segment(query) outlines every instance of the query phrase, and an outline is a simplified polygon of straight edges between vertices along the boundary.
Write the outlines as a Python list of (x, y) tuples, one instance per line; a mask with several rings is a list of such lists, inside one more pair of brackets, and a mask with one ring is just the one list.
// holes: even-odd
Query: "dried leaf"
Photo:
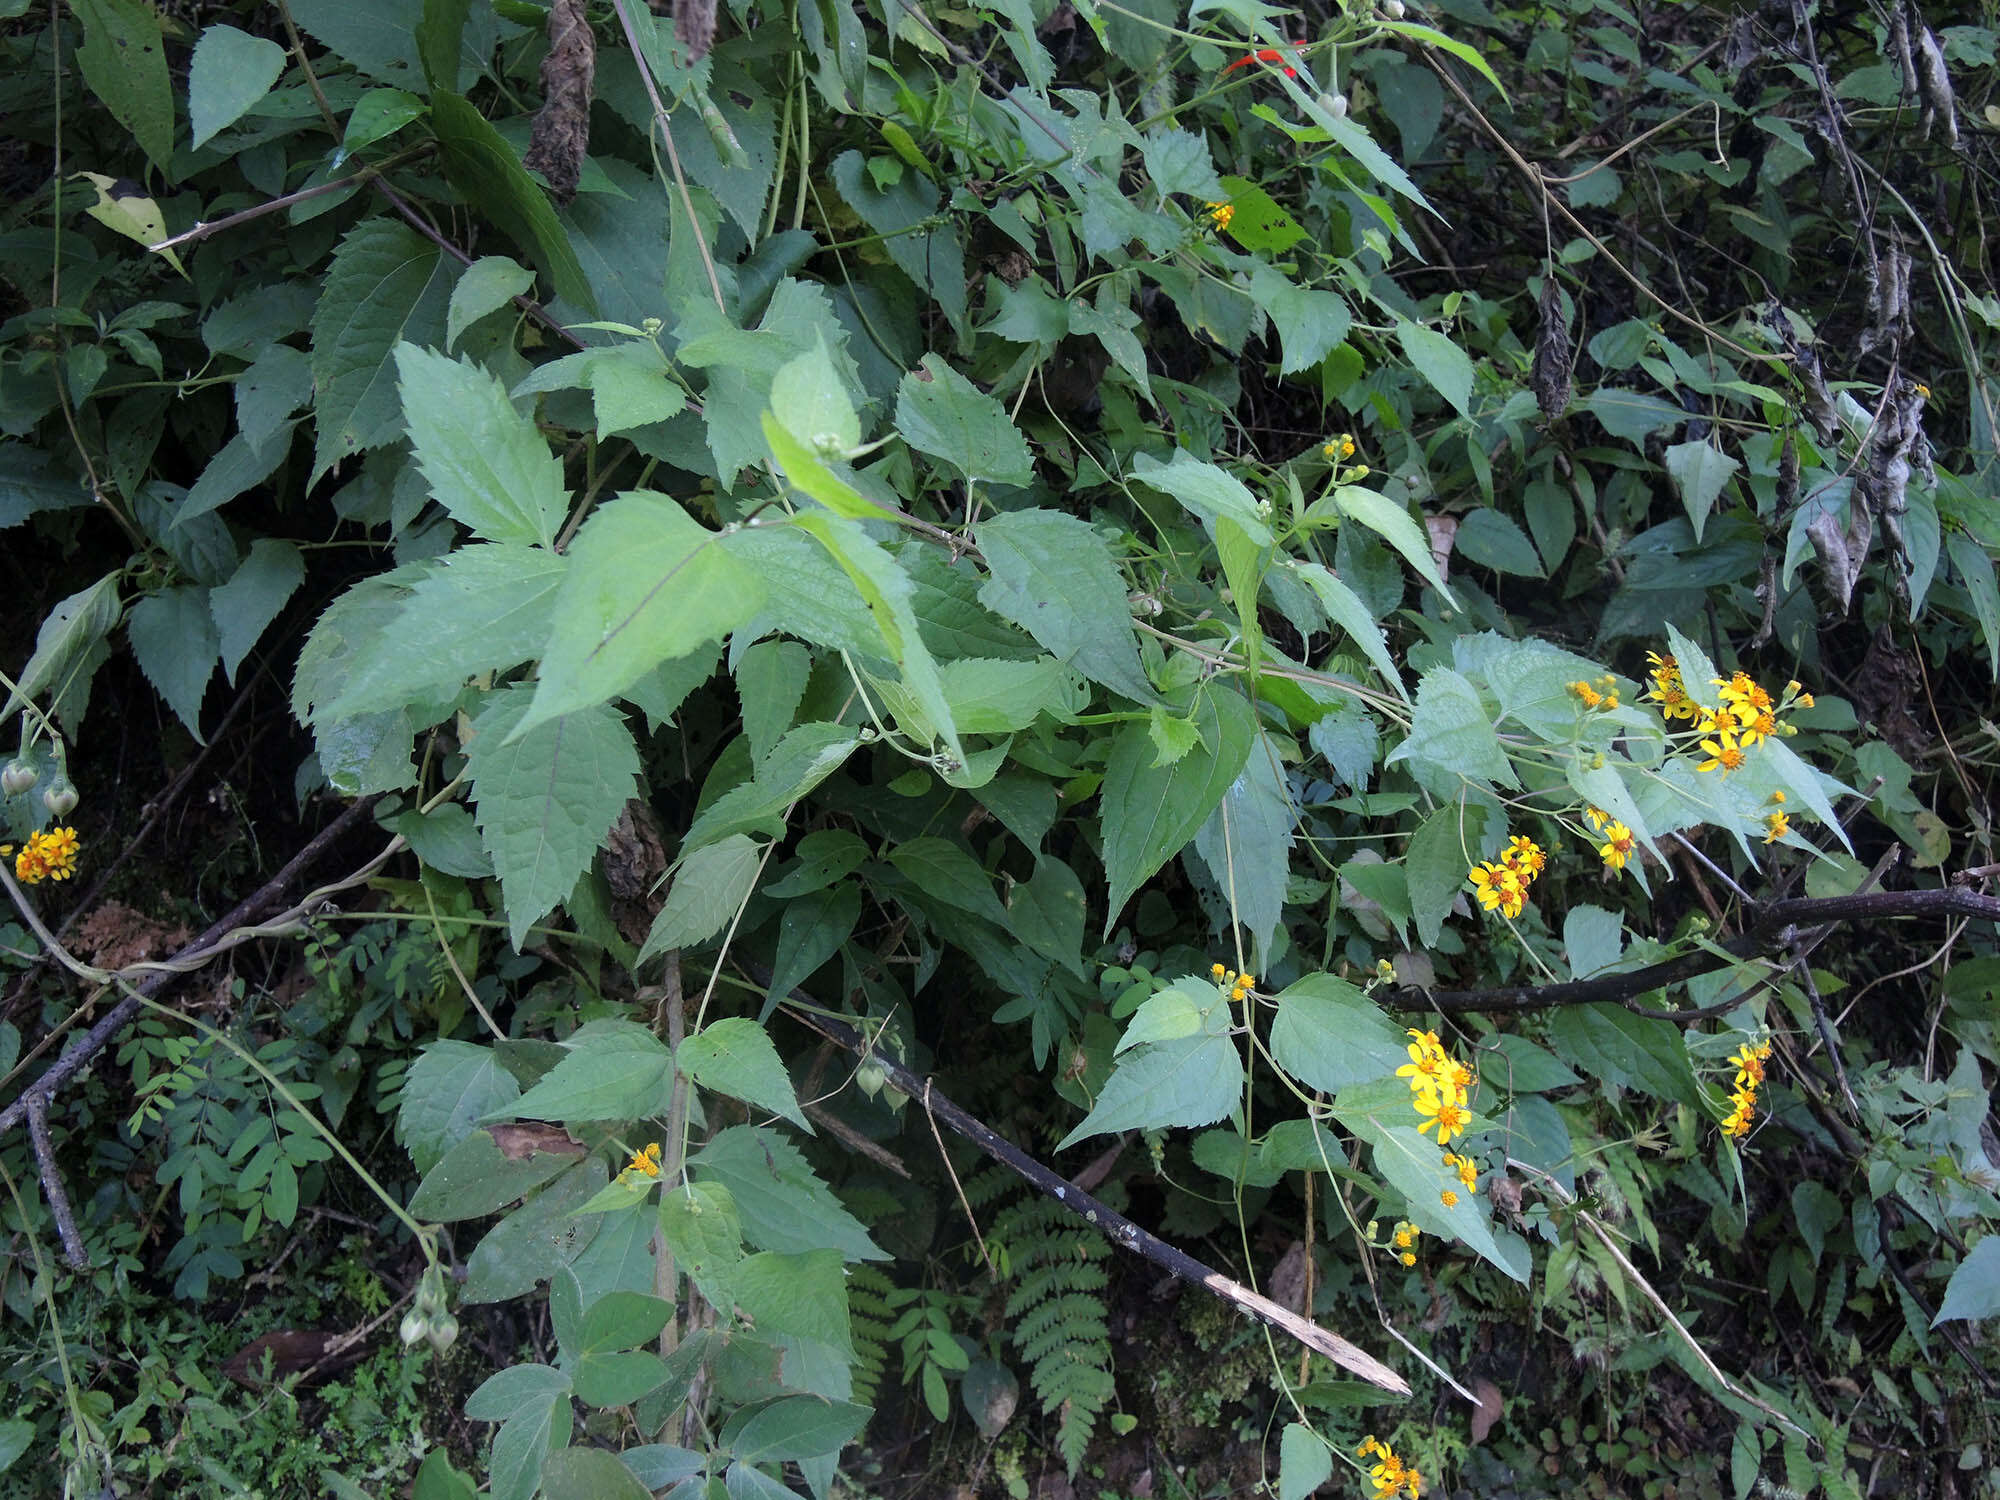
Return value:
[(551, 195), (565, 205), (574, 197), (589, 143), (589, 115), (594, 85), (595, 43), (587, 21), (583, 0), (552, 0), (548, 23), (549, 51), (540, 69), (545, 100), (533, 123), (530, 144), (522, 163), (540, 174), (549, 182)]
[(1572, 393), (1573, 346), (1563, 312), (1560, 286), (1553, 276), (1545, 273), (1538, 309), (1540, 322), (1535, 354), (1531, 370), (1530, 384), (1544, 419), (1553, 423), (1568, 408)]

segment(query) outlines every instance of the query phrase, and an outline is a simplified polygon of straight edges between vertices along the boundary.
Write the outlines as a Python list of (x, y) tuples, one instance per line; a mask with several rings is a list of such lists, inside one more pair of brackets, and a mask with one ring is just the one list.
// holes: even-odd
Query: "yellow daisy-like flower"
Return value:
[(1630, 829), (1620, 821), (1613, 820), (1605, 833), (1606, 841), (1598, 850), (1600, 857), (1607, 866), (1614, 870), (1623, 870), (1634, 851), (1635, 837)]
[(76, 871), (79, 849), (77, 834), (73, 828), (60, 827), (31, 835), (27, 843), (17, 851), (13, 845), (0, 845), (0, 857), (13, 855), (16, 879), (25, 885), (34, 885), (45, 879), (61, 881), (71, 878)]
[(1437, 1129), (1437, 1141), (1440, 1146), (1447, 1144), (1454, 1138), (1464, 1132), (1470, 1120), (1469, 1112), (1459, 1104), (1446, 1100), (1419, 1096), (1414, 1102), (1417, 1112), (1425, 1117), (1419, 1124), (1419, 1132), (1428, 1132), (1434, 1125)]
[(1763, 841), (1767, 845), (1791, 834), (1792, 830), (1787, 814), (1781, 811), (1769, 814), (1765, 820), (1767, 831)]
[(1528, 880), (1532, 880), (1546, 868), (1546, 853), (1535, 841), (1525, 836), (1517, 835), (1511, 838), (1507, 847), (1502, 851), (1500, 863)]
[(1710, 758), (1697, 764), (1697, 772), (1706, 772), (1721, 768), (1726, 774), (1740, 769), (1746, 758), (1735, 736), (1731, 731), (1717, 727), (1712, 738), (1701, 739), (1698, 748)]
[(1217, 231), (1227, 230), (1235, 214), (1234, 205), (1223, 202), (1208, 202), (1206, 206), (1208, 216)]
[(1336, 462), (1353, 457), (1356, 451), (1356, 446), (1351, 436), (1343, 434), (1322, 446), (1323, 457)]
[(1469, 1191), (1476, 1191), (1477, 1177), (1477, 1167), (1469, 1158), (1460, 1157), (1457, 1162), (1456, 1173), (1462, 1185)]
[(1567, 684), (1567, 691), (1581, 701), (1587, 709), (1596, 709), (1603, 703), (1603, 696), (1587, 682), (1577, 681)]

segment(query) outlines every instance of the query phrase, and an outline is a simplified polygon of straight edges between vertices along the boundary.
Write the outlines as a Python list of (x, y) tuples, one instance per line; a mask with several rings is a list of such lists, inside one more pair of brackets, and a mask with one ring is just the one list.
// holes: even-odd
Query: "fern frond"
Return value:
[(886, 1360), (887, 1333), (894, 1314), (886, 1299), (895, 1290), (894, 1283), (880, 1271), (866, 1264), (850, 1266), (847, 1286), (851, 1340), (855, 1353), (851, 1376), (852, 1386), (851, 1401), (864, 1405), (873, 1406)]

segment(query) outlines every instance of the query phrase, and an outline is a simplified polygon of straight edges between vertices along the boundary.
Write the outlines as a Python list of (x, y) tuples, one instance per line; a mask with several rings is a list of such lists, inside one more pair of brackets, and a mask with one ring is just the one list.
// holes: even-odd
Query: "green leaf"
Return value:
[(1397, 323), (1398, 339), (1417, 372), (1464, 416), (1471, 416), (1470, 404), (1474, 375), (1472, 363), (1465, 351), (1444, 334), (1417, 323), (1399, 319)]
[(690, 1182), (672, 1187), (663, 1195), (657, 1219), (664, 1242), (679, 1268), (688, 1274), (711, 1302), (721, 1307), (734, 1300), (727, 1280), (744, 1257), (741, 1225), (732, 1195), (718, 1182)]
[(1177, 128), (1156, 128), (1140, 141), (1140, 147), (1148, 173), (1160, 194), (1185, 194), (1210, 202), (1222, 199), (1225, 191), (1214, 169), (1207, 140), (1202, 136)]
[(1157, 699), (1140, 665), (1124, 581), (1104, 539), (1084, 521), (1054, 510), (1022, 510), (988, 518), (976, 527), (976, 537), (992, 576), (979, 591), (979, 601), (988, 609), (1028, 631), (1041, 646), (1085, 676), (1135, 701), (1151, 704)]
[[(597, 1447), (565, 1447), (546, 1455), (541, 1468), (541, 1493), (545, 1500), (651, 1500), (652, 1492), (614, 1453)], [(596, 1405), (622, 1405), (626, 1402), (598, 1402), (583, 1394), (583, 1371), (579, 1371), (579, 1398)]]
[[(273, 445), (273, 440), (285, 427), (285, 419), (312, 398), (312, 373), (309, 357), (286, 344), (273, 344), (259, 353), (255, 361), (237, 377), (234, 394), (240, 434), (247, 447), (260, 454)], [(277, 455), (281, 460), (288, 450), (288, 444), (278, 444)]]
[(580, 1253), (597, 1234), (603, 1221), (595, 1216), (578, 1217), (578, 1208), (603, 1186), (607, 1175), (603, 1161), (590, 1157), (574, 1165), (490, 1230), (468, 1258), (466, 1278), (459, 1295), (465, 1304), (495, 1302), (525, 1295)]
[(395, 830), (410, 843), (412, 850), (426, 866), (463, 879), (489, 878), (494, 873), (490, 858), (486, 855), (471, 814), (460, 804), (448, 803), (424, 813), (412, 808), (397, 816)]
[(529, 1090), (492, 1111), (486, 1118), (520, 1118), (564, 1122), (623, 1122), (666, 1111), (673, 1059), (667, 1048), (635, 1027), (621, 1032), (615, 1046), (609, 1039), (594, 1045), (571, 1044), (560, 1061)]
[(1563, 943), (1573, 979), (1582, 979), (1604, 971), (1615, 965), (1621, 956), (1623, 944), (1623, 919), (1619, 914), (1589, 905), (1579, 905), (1569, 909), (1564, 918)]
[(524, 730), (615, 696), (663, 660), (686, 656), (754, 616), (764, 596), (756, 575), (722, 547), (720, 537), (697, 524), (676, 501), (654, 491), (631, 491), (598, 508), (583, 525), (569, 551), (570, 568), (555, 602), (555, 626), (544, 655), (532, 709), (521, 725)]
[(858, 731), (838, 724), (813, 722), (790, 730), (759, 766), (755, 778), (724, 793), (699, 814), (684, 838), (683, 848), (690, 851), (737, 833), (761, 830), (775, 834), (787, 809), (840, 767), (860, 742)]
[(174, 148), (174, 108), (160, 14), (147, 0), (70, 0), (70, 7), (84, 26), (84, 41), (76, 50), (76, 61), (87, 85), (120, 124), (129, 130), (151, 162), (163, 172), (168, 171)]
[(448, 701), (476, 674), (507, 670), (535, 656), (549, 636), (558, 591), (570, 565), (568, 557), (514, 542), (460, 547), (438, 561), (413, 590), (394, 623), (357, 652), (342, 691), (329, 710), (334, 718), (381, 711), (409, 703)]
[(173, 525), (178, 528), (217, 509), (268, 478), (288, 454), (290, 423), (281, 423), (261, 448), (253, 446), (247, 434), (238, 433), (211, 458), (181, 504), (175, 508)]
[(1408, 759), (1421, 780), (1438, 789), (1455, 788), (1465, 777), (1510, 788), (1520, 785), (1478, 692), (1465, 677), (1449, 668), (1437, 667), (1426, 673), (1420, 682), (1409, 736), (1388, 758), (1389, 765)]
[(1333, 1458), (1328, 1444), (1306, 1425), (1295, 1422), (1287, 1424), (1281, 1437), (1280, 1456), (1279, 1500), (1306, 1500), (1332, 1476)]
[(222, 671), (230, 682), (236, 682), (236, 670), (278, 613), (306, 579), (306, 561), (294, 544), (269, 536), (260, 536), (226, 584), (208, 591), (208, 608), (216, 623), (216, 643), (222, 654)]
[(519, 1097), (519, 1086), (491, 1048), (448, 1039), (428, 1045), (408, 1071), (401, 1092), (396, 1125), (397, 1137), (409, 1152), (419, 1174), (428, 1174), (446, 1154), (474, 1131), (475, 1125)]
[(431, 95), (431, 123), (440, 145), (442, 167), (452, 186), (524, 250), (550, 282), (558, 298), (596, 312), (595, 294), (543, 189), (527, 173), (513, 149), (467, 100), (453, 92), (438, 90)]
[(1389, 1076), (1407, 1059), (1402, 1033), (1358, 988), (1333, 976), (1321, 973), (1304, 976), (1278, 995), (1278, 1012), (1270, 1028), (1271, 1053), (1276, 1065), (1309, 1088), (1328, 1093)]
[(844, 1402), (834, 1402), (811, 1396), (785, 1396), (756, 1412), (735, 1434), (730, 1448), (743, 1463), (794, 1461), (837, 1451), (858, 1435), (872, 1413), (869, 1408)]
[(1280, 253), (1306, 237), (1306, 232), (1268, 192), (1244, 178), (1226, 175), (1219, 178), (1228, 204), (1234, 209), (1226, 233), (1247, 251)]
[(1134, 475), (1146, 484), (1170, 494), (1188, 510), (1212, 526), (1226, 516), (1258, 547), (1270, 546), (1274, 539), (1265, 518), (1269, 505), (1262, 506), (1246, 486), (1218, 466), (1191, 458), (1184, 449), (1175, 449), (1171, 463), (1161, 464), (1143, 451), (1134, 460)]
[(773, 456), (796, 488), (838, 515), (854, 519), (894, 519), (892, 513), (883, 505), (867, 497), (821, 459), (802, 441), (784, 426), (773, 412), (767, 411), (760, 420), (764, 435)]
[(731, 1289), (738, 1307), (750, 1316), (758, 1332), (784, 1334), (829, 1346), (851, 1363), (854, 1357), (849, 1316), (846, 1275), (843, 1259), (838, 1250), (826, 1249), (794, 1254), (763, 1252), (744, 1259), (731, 1277)]
[(1537, 578), (1546, 576), (1541, 560), (1526, 535), (1515, 522), (1497, 510), (1488, 507), (1472, 511), (1460, 519), (1454, 538), (1454, 550), (1473, 563), (1515, 576)]
[(1288, 375), (1315, 369), (1326, 356), (1343, 343), (1352, 325), (1352, 315), (1345, 301), (1334, 292), (1304, 288), (1288, 280), (1263, 302), (1267, 313), (1280, 336), (1282, 348), (1281, 374)]
[[(370, 145), (389, 137), (427, 112), (426, 103), (415, 95), (396, 88), (373, 88), (364, 93), (349, 113), (342, 137), (342, 147), (350, 154), (358, 153)], [(532, 273), (522, 271), (526, 287), (532, 287)], [(455, 334), (447, 343), (455, 342)]]
[(802, 1113), (784, 1065), (764, 1028), (754, 1020), (733, 1016), (712, 1022), (684, 1041), (675, 1058), (676, 1065), (701, 1088), (728, 1095), (789, 1120), (811, 1134), (811, 1128)]
[(197, 742), (205, 745), (199, 722), (201, 706), (219, 654), (219, 644), (207, 588), (185, 586), (163, 590), (139, 599), (127, 618), (127, 635), (142, 672)]
[(1618, 1005), (1593, 1004), (1559, 1008), (1548, 1021), (1548, 1037), (1552, 1047), (1585, 1075), (1632, 1088), (1669, 1102), (1698, 1106), (1699, 1094), (1680, 1031), (1670, 1022), (1640, 1017)]
[[(1527, 1243), (1508, 1230), (1496, 1231), (1489, 1219), (1484, 1195), (1463, 1191), (1455, 1176), (1441, 1165), (1441, 1150), (1429, 1135), (1420, 1132), (1410, 1093), (1402, 1079), (1391, 1077), (1378, 1084), (1348, 1090), (1335, 1102), (1334, 1115), (1345, 1128), (1373, 1147), (1373, 1164), (1384, 1180), (1405, 1198), (1404, 1215), (1425, 1233), (1460, 1242), (1513, 1279), (1526, 1285), (1534, 1265)], [(1457, 1200), (1447, 1207), (1441, 1195), (1450, 1189)]]
[(739, 1460), (730, 1463), (724, 1474), (724, 1492), (728, 1500), (799, 1500), (797, 1492), (749, 1464)]
[(482, 839), (500, 877), (512, 941), (518, 950), (530, 927), (568, 897), (635, 787), (639, 763), (632, 737), (619, 714), (602, 705), (540, 723), (513, 739), (536, 690), (520, 683), (495, 693), (476, 719), (468, 759)]
[(1996, 581), (1995, 563), (1976, 538), (1955, 530), (1946, 535), (1945, 546), (1957, 577), (1966, 590), (1988, 648), (1993, 680), (2000, 681), (2000, 581)]
[(1255, 961), (1261, 965), (1269, 955), (1273, 935), (1279, 924), (1289, 876), (1289, 860), (1298, 814), (1276, 746), (1267, 734), (1258, 731), (1239, 775), (1232, 780), (1220, 803), (1195, 834), (1195, 849), (1208, 867), (1233, 917), (1249, 934)]
[(2000, 1312), (2000, 1235), (1989, 1234), (1977, 1242), (1953, 1272), (1938, 1311), (1932, 1321), (1932, 1327), (1949, 1319), (1982, 1319)]
[(832, 1248), (849, 1260), (885, 1260), (891, 1258), (873, 1243), (864, 1228), (817, 1177), (798, 1150), (774, 1128), (733, 1126), (720, 1130), (688, 1164), (696, 1181), (712, 1182), (726, 1189), (735, 1203), (745, 1238), (760, 1248), (789, 1254)]
[(567, 356), (539, 367), (513, 389), (514, 397), (559, 389), (577, 388), (590, 390), (598, 438), (669, 420), (687, 407), (686, 391), (671, 378), (668, 360), (650, 340), (634, 340)]
[(939, 191), (917, 174), (907, 171), (895, 185), (883, 189), (870, 179), (862, 153), (850, 149), (835, 159), (829, 173), (837, 191), (874, 234), (882, 236), (880, 248), (919, 287), (930, 292), (953, 327), (963, 333), (967, 307), (963, 246), (950, 227), (930, 227), (940, 203)]
[(464, 271), (450, 298), (444, 347), (448, 350), (455, 346), (465, 330), (480, 319), (511, 303), (513, 298), (531, 293), (534, 283), (534, 274), (508, 256), (488, 255), (476, 260)]
[(57, 466), (47, 453), (26, 443), (0, 440), (0, 530), (17, 525), (29, 517), (45, 511), (87, 507), (95, 504), (88, 489), (71, 473)]
[(1140, 1046), (1122, 1057), (1107, 1080), (1088, 1116), (1059, 1143), (1059, 1150), (1091, 1136), (1128, 1130), (1204, 1126), (1229, 1116), (1240, 1104), (1244, 1079), (1243, 1061), (1229, 1030), (1228, 1006), (1218, 995), (1204, 1034)]
[(1344, 631), (1361, 650), (1386, 684), (1407, 702), (1408, 696), (1382, 630), (1372, 617), (1364, 603), (1345, 582), (1320, 563), (1289, 563), (1291, 571), (1312, 589), (1330, 621)]
[[(1377, 492), (1356, 486), (1340, 485), (1334, 491), (1329, 504), (1335, 513), (1350, 518), (1374, 532), (1400, 553), (1415, 571), (1438, 588), (1448, 601), (1453, 598), (1439, 571), (1426, 533), (1404, 508)], [(1307, 512), (1308, 518), (1317, 519), (1326, 516), (1329, 500), (1313, 503)]]
[(927, 355), (919, 369), (908, 372), (898, 387), (895, 421), (898, 431), (910, 445), (954, 465), (969, 481), (988, 480), (1024, 487), (1034, 480), (1034, 466), (1026, 442), (999, 401), (983, 392), (936, 355)]
[(997, 925), (1006, 926), (1007, 915), (992, 887), (990, 877), (963, 847), (940, 837), (921, 837), (899, 844), (889, 855), (890, 862), (930, 898), (987, 919)]
[(1102, 796), (1104, 859), (1110, 894), (1105, 929), (1107, 936), (1132, 893), (1190, 840), (1219, 803), (1244, 766), (1256, 735), (1255, 714), (1241, 694), (1216, 685), (1202, 695), (1194, 715), (1202, 743), (1173, 765), (1156, 768), (1151, 736), (1143, 724), (1126, 725), (1115, 737), (1105, 773)]
[(1668, 446), (1665, 451), (1665, 466), (1688, 512), (1697, 544), (1701, 540), (1706, 521), (1718, 496), (1741, 466), (1737, 459), (1724, 453), (1713, 442), (1703, 439)]
[(461, 65), (462, 42), (470, 0), (423, 0), (420, 17), (414, 29), (414, 36), (425, 77), (435, 89), (457, 90)]
[(285, 49), (265, 38), (252, 36), (229, 25), (217, 24), (206, 27), (194, 49), (189, 67), (188, 94), (191, 146), (197, 149), (236, 120), (267, 93), (286, 67)]
[(385, 217), (366, 218), (347, 233), (325, 273), (312, 318), (312, 364), (315, 387), (316, 449), (311, 481), (316, 483), (336, 461), (395, 440), (402, 432), (402, 405), (396, 390), (392, 351), (400, 341), (427, 347), (442, 344), (454, 274), (436, 247), (399, 223)]
[(498, 380), (481, 367), (405, 343), (394, 349), (407, 428), (415, 455), (433, 497), (460, 523), (487, 540), (551, 546), (568, 505), (561, 466), (534, 425), (515, 410)]
[(580, 1144), (563, 1139), (551, 1149), (502, 1150), (491, 1131), (476, 1128), (459, 1141), (425, 1174), (408, 1207), (413, 1216), (426, 1222), (447, 1223), (490, 1215), (572, 1166), (585, 1151)]
[(960, 733), (998, 735), (1029, 727), (1046, 713), (1062, 720), (1084, 711), (1089, 693), (1077, 675), (1062, 663), (1046, 656), (1030, 661), (966, 658), (945, 662), (939, 669), (940, 685)]
[(682, 863), (667, 898), (635, 960), (635, 965), (669, 949), (689, 947), (707, 940), (721, 930), (747, 899), (764, 860), (761, 846), (742, 833), (736, 833), (693, 851)]
[(1448, 804), (1424, 822), (1411, 840), (1406, 860), (1410, 904), (1421, 944), (1427, 949), (1435, 947), (1444, 922), (1466, 884), (1469, 868), (1478, 855), (1488, 808), (1482, 803), (1464, 801)]
[(861, 429), (849, 389), (828, 353), (824, 339), (818, 338), (811, 349), (782, 365), (772, 378), (770, 406), (785, 430), (812, 449), (845, 451), (857, 447), (861, 440)]

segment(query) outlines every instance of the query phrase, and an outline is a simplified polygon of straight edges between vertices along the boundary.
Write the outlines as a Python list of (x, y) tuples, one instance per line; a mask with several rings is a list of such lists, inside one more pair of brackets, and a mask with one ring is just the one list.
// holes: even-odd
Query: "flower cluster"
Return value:
[(628, 1181), (641, 1177), (656, 1179), (661, 1175), (662, 1144), (655, 1141), (634, 1154), (621, 1176)]
[(16, 878), (23, 884), (32, 885), (46, 879), (61, 881), (71, 878), (76, 871), (79, 849), (77, 834), (73, 828), (59, 827), (31, 835), (26, 845), (17, 852), (14, 845), (0, 845), (0, 857), (14, 856)]
[(1361, 1458), (1375, 1457), (1378, 1461), (1371, 1467), (1370, 1477), (1376, 1488), (1375, 1500), (1389, 1500), (1400, 1492), (1406, 1493), (1410, 1500), (1417, 1500), (1422, 1480), (1418, 1470), (1405, 1465), (1389, 1446), (1370, 1434), (1356, 1450)]
[(1618, 708), (1621, 702), (1615, 686), (1616, 678), (1608, 674), (1597, 679), (1596, 684), (1580, 680), (1567, 684), (1567, 691), (1582, 702), (1588, 710), (1609, 710)]
[(1227, 969), (1221, 962), (1211, 965), (1211, 978), (1218, 988), (1228, 990), (1230, 1001), (1240, 1004), (1246, 1001), (1255, 988), (1255, 977), (1248, 973), (1238, 973)]
[(1435, 1032), (1410, 1030), (1406, 1034), (1414, 1039), (1407, 1049), (1411, 1061), (1398, 1069), (1396, 1075), (1408, 1078), (1416, 1111), (1423, 1117), (1419, 1132), (1437, 1128), (1437, 1144), (1442, 1147), (1464, 1131), (1471, 1118), (1467, 1102), (1477, 1079), (1471, 1069), (1449, 1056)]
[[(1447, 1151), (1442, 1156), (1442, 1165), (1454, 1172), (1462, 1186), (1469, 1192), (1477, 1191), (1477, 1165), (1469, 1157)], [(1457, 1200), (1456, 1194), (1447, 1189), (1441, 1197), (1445, 1207), (1452, 1207)]]
[(1767, 1040), (1754, 1044), (1743, 1044), (1729, 1060), (1735, 1069), (1731, 1112), (1722, 1123), (1722, 1131), (1729, 1136), (1739, 1138), (1747, 1134), (1755, 1117), (1757, 1092), (1764, 1079), (1765, 1065), (1772, 1052), (1771, 1043)]
[(1322, 452), (1325, 458), (1334, 462), (1339, 462), (1353, 457), (1356, 452), (1356, 445), (1351, 435), (1343, 434), (1323, 445)]
[(1218, 232), (1227, 230), (1235, 214), (1235, 208), (1231, 203), (1210, 201), (1206, 205), (1207, 215)]
[(1545, 867), (1547, 858), (1545, 851), (1530, 838), (1515, 835), (1497, 862), (1484, 862), (1471, 868), (1469, 878), (1481, 907), (1489, 911), (1498, 910), (1507, 918), (1517, 918), (1523, 910), (1531, 884)]
[[(1740, 769), (1746, 762), (1746, 751), (1767, 738), (1796, 734), (1796, 727), (1780, 722), (1779, 716), (1792, 708), (1812, 708), (1815, 699), (1795, 680), (1788, 682), (1781, 697), (1775, 700), (1769, 691), (1739, 669), (1728, 678), (1712, 678), (1719, 704), (1712, 710), (1693, 701), (1673, 656), (1648, 653), (1653, 687), (1644, 697), (1660, 704), (1663, 715), (1670, 723), (1677, 719), (1689, 719), (1702, 757), (1695, 768), (1701, 773), (1720, 769), (1726, 774)], [(1774, 838), (1790, 830), (1787, 824)]]

